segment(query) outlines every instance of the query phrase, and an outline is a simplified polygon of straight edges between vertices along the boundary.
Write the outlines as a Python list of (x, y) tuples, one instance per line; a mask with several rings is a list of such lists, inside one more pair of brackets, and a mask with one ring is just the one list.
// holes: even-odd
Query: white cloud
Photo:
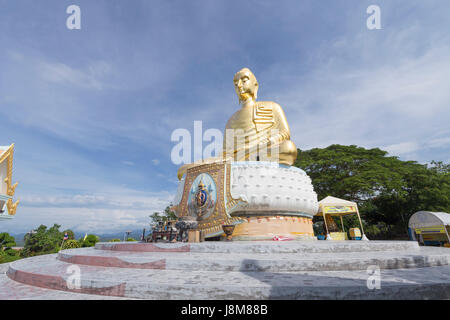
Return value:
[(429, 141), (427, 144), (428, 147), (433, 148), (439, 148), (448, 147), (450, 144), (450, 137), (446, 137), (444, 138), (434, 139)]
[(415, 142), (402, 142), (404, 143), (395, 144), (384, 147), (383, 149), (387, 151), (392, 155), (399, 155), (408, 154), (415, 151), (419, 149), (421, 147)]
[(105, 78), (111, 73), (111, 66), (104, 61), (98, 61), (91, 65), (85, 70), (79, 68), (75, 69), (63, 63), (54, 63), (42, 61), (39, 61), (36, 65), (38, 73), (40, 73), (42, 79), (57, 85), (79, 87), (85, 89), (92, 89), (101, 90), (110, 85), (105, 82)]
[(149, 221), (148, 216), (154, 212), (150, 209), (146, 210), (116, 209), (84, 208), (85, 209), (75, 208), (58, 208), (50, 207), (48, 208), (23, 208), (12, 221), (6, 221), (3, 225), (3, 230), (7, 230), (14, 225), (14, 233), (21, 232), (26, 232), (37, 227), (42, 224), (51, 226), (56, 223), (61, 225), (61, 230), (70, 228), (75, 231), (102, 234), (110, 232), (118, 231), (130, 228), (134, 229), (148, 227)]
[(47, 225), (60, 224), (64, 228), (70, 228), (78, 231), (100, 233), (112, 232), (126, 228), (139, 228), (148, 226), (148, 216), (156, 211), (162, 211), (173, 199), (173, 195), (167, 192), (155, 193), (146, 193), (133, 190), (121, 189), (121, 191), (111, 192), (100, 194), (66, 196), (23, 196), (14, 220), (2, 223), (4, 229), (14, 228), (14, 232), (24, 232), (35, 228), (41, 224)]
[[(427, 162), (430, 155), (424, 151), (427, 147), (448, 148), (448, 132), (442, 131), (447, 129), (450, 118), (449, 106), (450, 102), (449, 78), (450, 62), (450, 47), (446, 42), (423, 48), (420, 55), (406, 51), (400, 56), (389, 57), (390, 47), (411, 47), (410, 39), (403, 35), (396, 37), (389, 37), (390, 41), (377, 48), (372, 48), (384, 53), (384, 59), (363, 65), (360, 60), (352, 65), (344, 58), (330, 56), (329, 64), (325, 62), (312, 71), (289, 80), (284, 88), (279, 88), (272, 99), (282, 105), (288, 117), (292, 138), (301, 149), (308, 149), (316, 147), (325, 147), (331, 144), (358, 145), (366, 147), (387, 147), (391, 153), (415, 158), (410, 159)], [(351, 41), (345, 41), (351, 44), (345, 48), (343, 52), (366, 52), (361, 48), (366, 42), (359, 43)], [(274, 66), (263, 75), (270, 80), (281, 72)], [(364, 61), (366, 57), (359, 59)]]
[[(157, 142), (165, 133), (168, 142), (170, 137), (166, 130), (166, 126), (169, 120), (162, 120), (160, 125), (149, 126), (148, 120), (160, 116), (167, 116), (168, 111), (159, 108), (158, 102), (170, 88), (166, 83), (176, 77), (182, 69), (175, 67), (179, 62), (164, 69), (156, 62), (140, 56), (141, 61), (155, 65), (146, 71), (142, 65), (134, 65), (137, 61), (127, 60), (125, 64), (115, 64), (110, 61), (100, 59), (90, 60), (81, 65), (60, 62), (47, 56), (43, 57), (35, 53), (9, 51), (0, 63), (2, 71), (0, 75), (0, 112), (7, 120), (22, 126), (40, 130), (53, 136), (89, 149), (102, 150), (117, 146), (113, 139), (127, 139), (148, 148), (149, 141)], [(152, 94), (152, 98), (145, 102), (148, 107), (143, 109), (135, 109), (108, 98), (114, 96), (126, 96), (128, 92), (135, 92), (144, 87)]]

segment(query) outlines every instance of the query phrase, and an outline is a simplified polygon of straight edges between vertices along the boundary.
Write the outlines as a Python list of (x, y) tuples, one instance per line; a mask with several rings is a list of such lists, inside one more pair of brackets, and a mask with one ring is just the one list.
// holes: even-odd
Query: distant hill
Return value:
[[(114, 232), (116, 233), (100, 234), (95, 234), (100, 237), (100, 241), (104, 242), (108, 241), (112, 239), (117, 239), (124, 240), (125, 234), (125, 232)], [(138, 230), (130, 230), (131, 232), (128, 237), (133, 238), (139, 241), (141, 239), (142, 235), (142, 229)], [(146, 235), (148, 235), (148, 229), (146, 229)], [(81, 236), (84, 237), (85, 233)]]
[[(124, 230), (123, 232), (117, 232), (101, 234), (93, 232), (87, 232), (87, 234), (94, 234), (100, 237), (100, 241), (102, 242), (106, 242), (112, 239), (117, 239), (124, 240), (125, 234)], [(16, 234), (11, 234), (15, 239), (17, 247), (18, 246), (24, 246), (24, 240), (23, 240), (26, 233), (18, 233)], [(139, 241), (141, 239), (142, 233), (142, 229), (138, 230), (130, 230), (131, 232), (129, 235), (130, 238), (133, 238)], [(74, 232), (75, 236), (75, 240), (76, 239), (84, 238), (86, 232), (76, 231)], [(148, 228), (146, 228), (146, 236), (149, 233)]]
[(11, 236), (13, 236), (15, 240), (16, 244), (16, 246), (22, 247), (23, 245), (24, 247), (24, 241), (23, 239), (26, 233), (20, 233), (18, 234), (11, 234)]

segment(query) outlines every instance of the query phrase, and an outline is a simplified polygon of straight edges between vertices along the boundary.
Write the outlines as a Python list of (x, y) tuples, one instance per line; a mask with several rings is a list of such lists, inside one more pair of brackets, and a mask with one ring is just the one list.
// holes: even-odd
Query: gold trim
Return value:
[(0, 158), (0, 163), (1, 163), (9, 156), (14, 152), (14, 144), (11, 144), (8, 148), (2, 155)]
[(16, 214), (16, 210), (19, 203), (19, 200), (18, 200), (14, 203), (13, 204), (12, 199), (8, 199), (7, 203), (8, 213), (12, 216)]
[(16, 182), (13, 186), (12, 183), (13, 159), (14, 147), (14, 143), (13, 142), (3, 154), (0, 159), (0, 164), (4, 162), (3, 161), (7, 160), (7, 176), (4, 180), (4, 181), (7, 185), (7, 190), (6, 194), (11, 197), (14, 196), (15, 190), (18, 184), (18, 182)]
[[(13, 161), (14, 147), (14, 142), (8, 148), (2, 155), (0, 158), (0, 164), (7, 160), (6, 165), (7, 177), (3, 180), (6, 184), (6, 194), (11, 197), (13, 197), (15, 193), (15, 190), (19, 182), (12, 184)], [(19, 200), (13, 203), (13, 199), (9, 198), (6, 203), (9, 215), (13, 216), (16, 214), (16, 210), (19, 203)]]
[[(239, 199), (233, 199), (229, 190), (230, 180), (229, 174), (231, 166), (224, 161), (221, 163), (213, 163), (196, 166), (188, 169), (186, 173), (184, 188), (181, 201), (177, 207), (177, 211), (178, 217), (188, 216), (188, 203), (189, 193), (193, 183), (197, 176), (203, 173), (206, 173), (210, 175), (216, 185), (217, 198), (215, 207), (213, 213), (206, 219), (199, 221), (197, 230), (205, 231), (206, 236), (222, 231), (222, 224), (232, 224), (237, 223), (242, 220), (237, 217), (232, 217), (227, 213), (229, 207), (238, 203)], [(227, 205), (225, 208), (225, 196), (227, 201)], [(224, 174), (226, 170), (228, 174)]]

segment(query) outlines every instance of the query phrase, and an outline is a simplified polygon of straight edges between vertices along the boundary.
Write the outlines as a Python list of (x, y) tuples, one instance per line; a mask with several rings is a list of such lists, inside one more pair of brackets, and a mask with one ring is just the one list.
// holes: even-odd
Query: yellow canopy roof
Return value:
[(328, 196), (320, 201), (319, 202), (319, 209), (315, 216), (323, 216), (323, 214), (336, 215), (336, 216), (352, 214), (357, 213), (357, 204), (354, 202), (334, 197)]

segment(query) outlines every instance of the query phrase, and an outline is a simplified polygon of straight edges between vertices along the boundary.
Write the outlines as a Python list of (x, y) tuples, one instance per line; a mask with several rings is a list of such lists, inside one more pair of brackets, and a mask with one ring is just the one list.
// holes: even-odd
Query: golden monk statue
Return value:
[(241, 109), (234, 113), (228, 121), (226, 125), (222, 157), (212, 158), (207, 159), (190, 164), (183, 165), (178, 171), (178, 178), (181, 179), (186, 171), (190, 168), (198, 165), (217, 162), (226, 160), (239, 161), (255, 160), (268, 161), (273, 161), (288, 165), (292, 165), (297, 157), (297, 149), (294, 143), (290, 139), (290, 130), (284, 113), (280, 105), (274, 102), (266, 101), (256, 101), (258, 88), (258, 83), (253, 73), (248, 68), (244, 68), (235, 74), (234, 79), (234, 84), (236, 92), (242, 105)]

